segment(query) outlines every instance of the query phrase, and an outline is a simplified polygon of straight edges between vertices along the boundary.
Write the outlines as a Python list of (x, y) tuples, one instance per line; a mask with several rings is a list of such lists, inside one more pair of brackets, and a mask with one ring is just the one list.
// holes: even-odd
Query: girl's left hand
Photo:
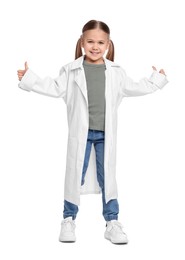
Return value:
[[(162, 69), (160, 69), (159, 72), (160, 73), (166, 76), (165, 71)], [(154, 66), (152, 66), (153, 70), (157, 71), (156, 67)]]

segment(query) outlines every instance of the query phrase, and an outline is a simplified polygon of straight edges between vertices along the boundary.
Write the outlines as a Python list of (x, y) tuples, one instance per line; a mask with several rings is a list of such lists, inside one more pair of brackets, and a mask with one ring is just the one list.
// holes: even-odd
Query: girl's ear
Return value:
[(111, 40), (109, 40), (107, 46), (107, 51), (109, 49), (111, 42)]
[(81, 48), (85, 47), (84, 46), (84, 42), (82, 36), (80, 37), (81, 41)]

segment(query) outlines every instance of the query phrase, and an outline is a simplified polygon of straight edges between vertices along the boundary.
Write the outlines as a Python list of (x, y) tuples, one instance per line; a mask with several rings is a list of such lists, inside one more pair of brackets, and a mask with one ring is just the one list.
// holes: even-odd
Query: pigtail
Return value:
[(77, 41), (75, 53), (75, 59), (77, 59), (83, 55), (81, 45), (81, 39), (80, 37), (78, 41)]
[(109, 47), (106, 57), (108, 60), (114, 61), (114, 45), (111, 39), (110, 42)]

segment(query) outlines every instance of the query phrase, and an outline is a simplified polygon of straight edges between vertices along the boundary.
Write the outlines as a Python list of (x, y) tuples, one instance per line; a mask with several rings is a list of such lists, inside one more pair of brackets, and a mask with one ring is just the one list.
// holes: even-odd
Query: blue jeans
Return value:
[[(88, 166), (92, 144), (94, 144), (94, 145), (96, 156), (97, 179), (102, 191), (103, 215), (105, 220), (108, 221), (112, 220), (116, 220), (118, 219), (119, 207), (117, 199), (114, 199), (110, 200), (107, 204), (105, 201), (104, 180), (104, 131), (94, 130), (90, 130), (89, 128), (86, 149), (83, 168), (82, 173), (81, 185), (83, 185), (85, 181), (85, 177)], [(73, 220), (75, 219), (78, 212), (78, 206), (69, 202), (65, 200), (64, 201), (64, 206), (63, 217), (66, 218), (70, 216), (72, 216)]]

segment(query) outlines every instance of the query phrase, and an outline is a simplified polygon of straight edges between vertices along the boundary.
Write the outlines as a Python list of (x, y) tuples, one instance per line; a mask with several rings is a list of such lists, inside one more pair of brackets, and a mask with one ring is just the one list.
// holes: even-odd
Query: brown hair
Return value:
[[(91, 20), (85, 24), (82, 30), (82, 35), (85, 31), (89, 30), (96, 29), (98, 28), (102, 30), (110, 36), (110, 30), (108, 26), (104, 22), (95, 20)], [(106, 58), (112, 61), (114, 61), (114, 45), (111, 39), (110, 42), (109, 48), (107, 53)], [(78, 40), (76, 45), (75, 58), (76, 59), (82, 56), (83, 55), (81, 45), (81, 36)]]

